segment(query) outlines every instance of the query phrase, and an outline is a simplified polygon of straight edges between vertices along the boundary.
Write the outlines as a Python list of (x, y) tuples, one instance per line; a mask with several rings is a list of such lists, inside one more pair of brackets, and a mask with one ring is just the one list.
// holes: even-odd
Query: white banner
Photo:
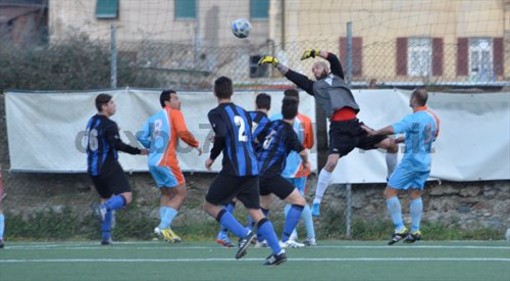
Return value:
[[(510, 179), (510, 93), (467, 94), (429, 93), (428, 107), (440, 118), (440, 131), (437, 141), (433, 143), (432, 168), (430, 177), (444, 180), (459, 181), (504, 180)], [(353, 93), (361, 109), (358, 118), (371, 128), (378, 129), (393, 124), (412, 112), (409, 106), (409, 99), (411, 91), (397, 90), (357, 90)], [(333, 174), (332, 178), (334, 183), (380, 183), (385, 182), (387, 174), (384, 152), (377, 150), (364, 151), (356, 149), (340, 160)], [(399, 161), (402, 157), (402, 146), (400, 146)]]
[[(112, 118), (120, 127), (122, 139), (127, 143), (136, 144), (135, 134), (147, 117), (159, 110), (159, 91), (128, 89), (115, 91), (63, 92), (42, 93), (26, 92), (7, 92), (5, 96), (9, 150), (12, 171), (47, 172), (86, 172), (86, 162), (82, 135), (88, 120), (95, 112), (94, 100), (97, 94), (103, 92), (113, 95), (117, 104), (117, 112)], [(510, 93), (468, 94), (429, 93), (429, 106), (441, 119), (441, 132), (434, 146), (431, 177), (455, 181), (510, 180)], [(181, 142), (179, 152), (180, 167), (185, 171), (205, 171), (204, 163), (212, 146), (207, 140), (211, 132), (206, 113), (216, 105), (216, 100), (211, 92), (179, 92), (183, 112), (189, 129), (201, 143), (204, 153), (201, 157)], [(394, 123), (410, 113), (409, 98), (410, 91), (392, 90), (355, 90), (354, 95), (361, 108), (358, 118), (374, 129)], [(386, 172), (384, 153), (376, 150), (366, 151), (356, 149), (347, 156), (341, 159), (333, 175), (333, 183), (364, 183), (385, 182)], [(120, 153), (120, 161), (126, 171), (147, 171), (146, 157)], [(247, 110), (253, 110), (256, 92), (236, 92), (232, 100)], [(301, 92), (300, 112), (309, 116), (315, 123), (315, 103), (313, 97)], [(279, 112), (283, 95), (279, 92), (268, 92), (272, 97), (272, 108), (269, 115)], [(311, 156), (313, 170), (317, 169), (315, 148)], [(221, 163), (221, 155), (212, 168), (219, 170)]]
[[(84, 131), (89, 118), (96, 113), (94, 101), (98, 93), (107, 93), (113, 96), (117, 105), (117, 113), (110, 118), (118, 123), (122, 140), (132, 145), (138, 145), (135, 135), (147, 118), (161, 109), (159, 101), (160, 91), (148, 90), (128, 89), (124, 90), (110, 90), (87, 92), (7, 92), (5, 96), (9, 150), (12, 171), (40, 172), (87, 172), (84, 138)], [(206, 172), (204, 163), (213, 144), (208, 140), (212, 133), (207, 116), (208, 111), (217, 106), (216, 99), (211, 92), (178, 92), (182, 105), (182, 110), (189, 129), (199, 141), (204, 153), (198, 158), (196, 150), (191, 149), (183, 142), (179, 142), (178, 157), (182, 171), (193, 171)], [(146, 157), (119, 153), (119, 159), (125, 171), (148, 171)], [(247, 110), (254, 110), (256, 96), (258, 92), (236, 92), (233, 97), (233, 101)], [(301, 92), (300, 111), (308, 115), (315, 123), (315, 111), (313, 97)], [(279, 92), (266, 92), (272, 96), (272, 107), (268, 116), (280, 112), (283, 93)], [(315, 147), (311, 152), (312, 169), (317, 170)], [(213, 165), (213, 171), (219, 171), (222, 159), (220, 155)]]

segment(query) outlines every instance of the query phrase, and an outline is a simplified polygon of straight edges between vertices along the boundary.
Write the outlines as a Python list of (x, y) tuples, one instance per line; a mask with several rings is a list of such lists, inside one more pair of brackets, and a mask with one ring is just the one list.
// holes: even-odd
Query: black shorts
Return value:
[(287, 180), (279, 175), (270, 177), (261, 177), (259, 180), (260, 195), (265, 196), (263, 195), (275, 194), (279, 199), (283, 200), (291, 194), (295, 188), (295, 186)]
[(105, 166), (103, 166), (100, 174), (96, 176), (91, 176), (94, 185), (101, 198), (105, 199), (109, 198), (114, 194), (116, 195), (132, 191), (128, 180), (122, 168), (118, 162), (113, 162)]
[(377, 148), (376, 145), (386, 138), (388, 136), (368, 136), (366, 132), (360, 127), (363, 123), (356, 119), (341, 121), (333, 121), (330, 123), (329, 138), (329, 154), (340, 154), (340, 157), (347, 155), (356, 147), (365, 150), (369, 150)]
[(245, 207), (249, 209), (260, 209), (259, 188), (259, 180), (258, 176), (246, 176), (242, 177), (226, 175), (220, 173), (212, 182), (206, 194), (206, 201), (212, 204), (219, 205), (225, 205), (230, 202), (235, 198), (242, 202)]

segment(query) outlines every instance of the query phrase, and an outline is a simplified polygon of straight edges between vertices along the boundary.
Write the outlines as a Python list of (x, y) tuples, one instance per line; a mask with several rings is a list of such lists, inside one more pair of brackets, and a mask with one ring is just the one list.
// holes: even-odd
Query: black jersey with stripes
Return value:
[(208, 117), (214, 131), (215, 135), (213, 147), (211, 151), (210, 159), (215, 160), (218, 155), (223, 151), (222, 169), (220, 173), (228, 175), (239, 176), (255, 176), (259, 174), (259, 171), (253, 146), (252, 127), (252, 121), (249, 113), (242, 108), (232, 103), (222, 103), (208, 113)]
[[(266, 127), (270, 122), (270, 120), (267, 115), (266, 113), (259, 111), (250, 111), (249, 113), (252, 120), (252, 132), (253, 140), (255, 140), (258, 136)], [(257, 151), (262, 148), (260, 143), (253, 143), (255, 147), (255, 151)]]
[(304, 148), (293, 128), (290, 124), (282, 120), (276, 120), (270, 122), (266, 128), (258, 137), (258, 141), (262, 143), (262, 149), (257, 151), (257, 155), (259, 163), (260, 175), (262, 177), (269, 177), (282, 174), (281, 173), (285, 167), (287, 155), (292, 151), (301, 152)]
[(141, 153), (140, 149), (133, 147), (122, 142), (120, 138), (117, 124), (105, 116), (96, 113), (89, 121), (86, 128), (87, 144), (86, 153), (87, 151), (87, 159), (88, 173), (93, 176), (101, 174), (102, 170), (106, 169), (115, 162), (118, 161), (118, 150), (132, 154), (139, 154)]

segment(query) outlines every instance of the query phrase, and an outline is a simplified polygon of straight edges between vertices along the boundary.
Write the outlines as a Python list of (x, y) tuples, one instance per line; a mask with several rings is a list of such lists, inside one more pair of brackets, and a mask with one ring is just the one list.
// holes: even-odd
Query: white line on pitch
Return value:
[[(10, 259), (0, 260), (0, 264), (3, 263), (138, 263), (142, 262), (149, 263), (191, 262), (221, 262), (236, 261), (232, 258), (198, 258), (194, 259), (190, 258), (178, 258), (176, 259)], [(396, 261), (403, 262), (441, 262), (445, 261), (450, 262), (510, 262), (510, 258), (425, 258), (411, 258), (407, 257), (395, 258), (376, 258), (368, 257), (366, 258), (289, 258), (289, 261), (308, 262), (383, 262), (387, 261), (392, 262)], [(245, 262), (256, 261), (262, 261), (265, 259), (259, 258), (248, 258), (240, 260)]]
[[(172, 246), (161, 242), (159, 248), (155, 243), (155, 247), (149, 247), (145, 246), (137, 247), (125, 247), (126, 243), (122, 242), (121, 243), (117, 243), (113, 246), (100, 246), (96, 243), (78, 244), (58, 244), (22, 245), (12, 245), (6, 246), (6, 249), (27, 250), (43, 250), (47, 249), (66, 250), (73, 250), (77, 249), (82, 250), (95, 250), (99, 249), (118, 250), (127, 250), (131, 249), (138, 250), (155, 250), (172, 248), (172, 250), (207, 249), (222, 249), (221, 247), (213, 246)], [(486, 246), (464, 245), (450, 245), (452, 246), (444, 245), (445, 246), (437, 245), (415, 245), (386, 246), (388, 245), (357, 245), (359, 246), (353, 245), (328, 245), (308, 247), (306, 249), (320, 248), (323, 249), (381, 249), (385, 250), (398, 249), (465, 249), (490, 250), (510, 250), (510, 246)]]

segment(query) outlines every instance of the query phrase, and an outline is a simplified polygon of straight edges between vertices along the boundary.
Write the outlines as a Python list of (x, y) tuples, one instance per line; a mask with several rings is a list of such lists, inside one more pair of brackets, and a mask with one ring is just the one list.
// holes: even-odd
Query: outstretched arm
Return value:
[(202, 151), (200, 147), (199, 148), (199, 143), (193, 135), (188, 129), (184, 120), (183, 113), (179, 110), (174, 109), (170, 111), (172, 123), (176, 131), (178, 137), (190, 146), (195, 148), (198, 152), (200, 156), (202, 152)]
[(320, 56), (326, 59), (330, 64), (331, 72), (335, 75), (339, 76), (340, 78), (345, 79), (342, 67), (338, 57), (334, 54), (329, 52), (324, 51), (320, 51)]
[(146, 155), (148, 151), (144, 150), (140, 150), (140, 149), (124, 143), (120, 138), (118, 128), (116, 124), (113, 124), (107, 128), (106, 133), (106, 139), (108, 143), (116, 149), (133, 155), (140, 154)]
[(313, 85), (314, 81), (309, 79), (308, 77), (304, 75), (294, 71), (279, 62), (277, 58), (270, 56), (263, 56), (258, 63), (260, 65), (270, 63), (276, 68), (288, 79), (295, 84), (300, 88), (307, 92), (308, 94), (313, 95)]
[(345, 79), (344, 76), (343, 70), (340, 62), (338, 58), (335, 54), (323, 50), (315, 49), (306, 49), (301, 58), (302, 61), (311, 57), (314, 58), (318, 56), (319, 57), (326, 59), (330, 63), (331, 73), (338, 76), (343, 79)]
[(390, 125), (378, 130), (373, 130), (369, 131), (368, 129), (364, 128), (363, 128), (367, 133), (370, 136), (383, 136), (395, 134), (393, 126)]

